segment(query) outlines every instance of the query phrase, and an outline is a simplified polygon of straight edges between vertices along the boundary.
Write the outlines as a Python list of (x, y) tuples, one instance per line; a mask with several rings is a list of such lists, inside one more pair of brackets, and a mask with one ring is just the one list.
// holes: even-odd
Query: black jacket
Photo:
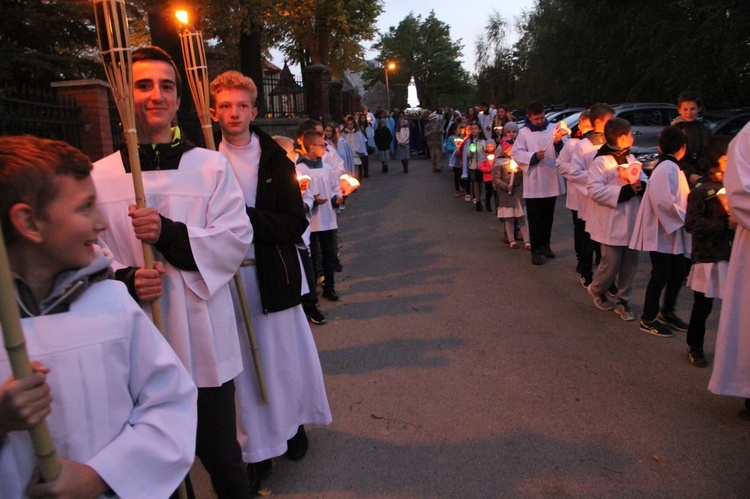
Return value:
[(379, 150), (386, 150), (390, 149), (393, 137), (390, 131), (386, 126), (382, 128), (376, 128), (374, 134), (374, 140), (376, 145)]
[(247, 212), (252, 224), (258, 277), (263, 313), (281, 311), (301, 304), (301, 288), (302, 276), (297, 247), (308, 224), (294, 165), (287, 157), (285, 152), (270, 136), (254, 125), (250, 125), (250, 131), (259, 137), (261, 150), (255, 208), (248, 207)]
[(698, 263), (717, 262), (723, 260), (729, 260), (733, 235), (728, 226), (728, 215), (716, 195), (717, 191), (723, 187), (721, 183), (706, 177), (698, 182), (690, 193), (688, 199), (685, 228), (692, 236), (692, 261)]

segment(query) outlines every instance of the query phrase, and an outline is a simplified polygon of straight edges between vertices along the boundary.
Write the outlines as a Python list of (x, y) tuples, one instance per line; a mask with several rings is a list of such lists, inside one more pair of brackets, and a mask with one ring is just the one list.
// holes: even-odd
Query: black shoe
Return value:
[(343, 267), (340, 262), (337, 262), (334, 267), (334, 271), (337, 272), (341, 272), (343, 271)]
[(641, 319), (639, 326), (641, 331), (658, 337), (671, 337), (675, 334), (664, 326), (657, 320), (649, 321)]
[(659, 322), (660, 322), (671, 329), (682, 332), (686, 332), (688, 328), (688, 324), (675, 315), (671, 314), (660, 313), (658, 317)]
[(298, 431), (291, 439), (287, 441), (288, 448), (286, 452), (286, 456), (293, 461), (301, 460), (305, 455), (309, 446), (309, 442), (304, 429), (304, 426), (300, 425)]
[(744, 404), (747, 411), (750, 412), (750, 398), (745, 398)]
[(487, 202), (485, 206), (486, 212), (493, 212), (493, 211), (490, 204), (488, 203)]
[(310, 322), (314, 324), (321, 325), (326, 323), (325, 316), (318, 310), (316, 306), (312, 306), (304, 308), (305, 314)]
[(609, 288), (607, 289), (606, 294), (611, 298), (616, 298), (618, 294), (619, 290), (618, 289), (614, 282), (613, 282)]
[(691, 364), (697, 367), (704, 368), (708, 366), (708, 363), (705, 357), (704, 353), (702, 349), (694, 348), (689, 348), (688, 353), (688, 359)]
[(543, 257), (541, 253), (532, 253), (531, 257), (531, 261), (533, 265), (543, 265), (544, 261)]
[(256, 463), (249, 463), (246, 467), (246, 472), (252, 497), (257, 496), (261, 486), (261, 478), (258, 472), (258, 467)]
[(542, 253), (544, 257), (552, 259), (556, 256), (554, 252), (551, 249), (549, 245), (542, 247)]
[(478, 201), (475, 206), (475, 210), (478, 212), (481, 212), (482, 210), (482, 203)]
[(340, 295), (333, 289), (328, 288), (323, 290), (322, 295), (325, 298), (332, 301), (336, 301), (340, 299)]
[(269, 458), (263, 461), (254, 464), (256, 468), (256, 473), (258, 477), (262, 480), (264, 480), (270, 477), (272, 473), (273, 464), (273, 460)]

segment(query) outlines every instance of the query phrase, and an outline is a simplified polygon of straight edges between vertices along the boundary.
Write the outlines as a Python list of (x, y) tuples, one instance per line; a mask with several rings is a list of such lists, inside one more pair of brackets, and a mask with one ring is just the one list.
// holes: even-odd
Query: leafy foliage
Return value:
[(103, 73), (98, 57), (93, 11), (90, 2), (74, 2), (59, 0), (3, 0), (2, 14), (0, 18), (0, 80), (10, 80), (40, 83), (46, 83), (63, 79), (102, 77)]
[(518, 28), (524, 35), (512, 48), (498, 46), (492, 30), (503, 24), (495, 19), (489, 22), (486, 37), (478, 41), (477, 77), (481, 96), (506, 95), (518, 105), (535, 98), (548, 103), (567, 103), (571, 105), (586, 105), (599, 101), (615, 102), (634, 101), (673, 101), (682, 89), (692, 89), (702, 94), (709, 107), (731, 106), (750, 103), (750, 12), (740, 0), (677, 0), (670, 2), (654, 2), (650, 0), (634, 0), (625, 4), (614, 0), (537, 0), (533, 9), (520, 20)]

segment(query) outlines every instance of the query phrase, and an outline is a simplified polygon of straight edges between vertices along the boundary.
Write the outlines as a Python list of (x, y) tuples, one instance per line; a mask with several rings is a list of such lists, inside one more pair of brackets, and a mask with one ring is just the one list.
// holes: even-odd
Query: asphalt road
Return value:
[[(551, 246), (559, 256), (540, 267), (531, 265), (529, 253), (503, 245), (501, 225), (492, 213), (475, 213), (472, 204), (453, 197), (452, 173), (434, 174), (425, 160), (412, 160), (407, 176), (391, 161), (391, 172), (383, 176), (376, 165), (360, 190), (351, 196), (339, 221), (343, 273), (337, 274), (340, 302), (320, 301), (329, 324), (312, 327), (323, 366), (334, 423), (328, 427), (309, 428), (310, 451), (300, 463), (276, 458), (273, 474), (262, 486), (279, 497), (750, 497), (750, 419), (740, 399), (715, 396), (706, 390), (711, 371), (688, 365), (684, 332), (666, 340), (641, 333), (636, 322), (623, 322), (614, 313), (597, 311), (575, 274), (571, 216), (559, 198)], [(640, 314), (650, 266), (646, 255), (642, 255), (632, 307)], [(198, 463), (192, 473), (199, 497), (213, 497)], [(705, 350), (713, 352), (720, 308), (718, 301), (710, 321)], [(677, 314), (688, 320), (693, 292), (683, 289)]]

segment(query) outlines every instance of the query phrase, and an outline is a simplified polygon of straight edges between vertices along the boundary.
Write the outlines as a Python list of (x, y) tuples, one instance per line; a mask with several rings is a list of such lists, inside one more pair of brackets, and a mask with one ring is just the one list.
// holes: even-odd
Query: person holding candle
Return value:
[(464, 171), (468, 173), (468, 180), (473, 190), (473, 201), (477, 212), (482, 211), (481, 195), (483, 180), (483, 173), (478, 167), (486, 158), (484, 150), (485, 150), (486, 141), (480, 125), (477, 121), (472, 121), (467, 127), (469, 134), (468, 138), (463, 142), (461, 147), (462, 155), (462, 162)]
[(505, 240), (513, 250), (518, 248), (514, 235), (514, 227), (516, 222), (520, 228), (525, 250), (531, 251), (528, 227), (526, 220), (526, 215), (523, 204), (523, 176), (514, 161), (507, 157), (499, 157), (494, 159), (492, 167), (492, 185), (497, 194), (497, 217), (504, 221)]
[(737, 225), (730, 258), (717, 337), (713, 371), (708, 387), (710, 391), (717, 394), (744, 397), (745, 410), (750, 411), (750, 309), (747, 304), (747, 298), (750, 294), (750, 277), (747, 264), (750, 259), (750, 124), (746, 124), (729, 145), (727, 156), (727, 165), (724, 177), (724, 183), (729, 214)]
[(545, 117), (544, 106), (540, 101), (532, 101), (527, 108), (527, 126), (519, 130), (519, 134), (511, 151), (511, 157), (519, 165), (524, 177), (524, 196), (526, 203), (532, 248), (531, 262), (535, 265), (544, 265), (544, 258), (554, 259), (555, 255), (550, 245), (556, 198), (566, 193), (563, 177), (556, 171), (555, 160), (563, 146), (562, 138), (564, 133), (559, 126), (552, 126)]
[(730, 216), (725, 206), (726, 198), (723, 192), (723, 177), (727, 164), (727, 151), (729, 140), (725, 137), (716, 136), (710, 139), (705, 149), (706, 156), (709, 166), (709, 174), (697, 182), (688, 196), (685, 228), (692, 236), (692, 263), (687, 283), (692, 290), (694, 299), (687, 332), (688, 362), (697, 367), (706, 367), (708, 363), (703, 350), (706, 325), (706, 321), (712, 310), (714, 297), (723, 299), (731, 251), (731, 244), (736, 224)]
[[(628, 121), (618, 118), (612, 118), (605, 124), (604, 133), (607, 142), (597, 150), (593, 164), (588, 172), (587, 192), (591, 201), (585, 225), (593, 240), (601, 243), (602, 259), (591, 283), (587, 289), (598, 309), (606, 311), (614, 309), (617, 314), (625, 320), (635, 320), (634, 314), (627, 305), (633, 294), (633, 284), (638, 264), (639, 252), (628, 247), (633, 231), (647, 178), (641, 170), (635, 181), (626, 180), (623, 176), (623, 169), (619, 165), (627, 165), (635, 162), (635, 157), (629, 152), (633, 142), (631, 127)], [(615, 308), (604, 294), (617, 278), (618, 292), (616, 296), (618, 302)]]
[[(658, 145), (660, 153), (659, 160), (649, 180), (649, 187), (645, 192), (638, 214), (630, 244), (631, 248), (640, 251), (648, 251), (652, 265), (652, 270), (646, 290), (640, 325), (642, 331), (661, 337), (667, 336), (662, 325), (672, 330), (686, 331), (688, 325), (676, 315), (675, 310), (679, 292), (686, 276), (687, 260), (691, 251), (691, 236), (686, 232), (684, 227), (689, 189), (688, 182), (678, 163), (685, 153), (686, 145), (684, 133), (678, 127), (667, 127), (659, 134)], [(660, 303), (662, 291), (664, 295), (661, 310)]]
[[(20, 380), (14, 379), (4, 347), (0, 352), (0, 497), (95, 497), (110, 493), (124, 498), (169, 497), (186, 476), (194, 459), (196, 420), (196, 387), (180, 360), (121, 283), (111, 279), (111, 253), (97, 244), (97, 237), (108, 225), (97, 205), (90, 160), (80, 151), (63, 142), (26, 136), (0, 138), (0, 213), (15, 290), (7, 298), (17, 301), (29, 356), (36, 372)], [(43, 484), (34, 473), (35, 456), (27, 430), (46, 417), (62, 470), (57, 479)], [(151, 292), (157, 297), (162, 290), (158, 276)]]
[(113, 251), (117, 278), (124, 282), (139, 301), (148, 301), (149, 282), (142, 279), (142, 243), (154, 245), (157, 260), (163, 262), (163, 273), (152, 279), (163, 283), (168, 293), (163, 302), (165, 335), (198, 387), (198, 420), (196, 454), (206, 469), (220, 498), (246, 497), (252, 492), (236, 437), (235, 392), (234, 378), (243, 370), (243, 365), (230, 285), (253, 240), (253, 230), (247, 215), (242, 191), (226, 158), (217, 152), (197, 147), (184, 137), (180, 128), (171, 126), (180, 103), (181, 83), (173, 60), (162, 48), (147, 46), (133, 51), (133, 74), (135, 114), (144, 185), (149, 207), (136, 210), (127, 150), (118, 151), (96, 162), (92, 174), (99, 196), (98, 203), (110, 227), (102, 233), (102, 239)]
[[(577, 143), (572, 155), (568, 180), (568, 201), (571, 205), (577, 205), (574, 221), (574, 239), (576, 248), (577, 264), (576, 269), (580, 276), (580, 281), (583, 288), (588, 288), (593, 279), (593, 266), (595, 258), (598, 264), (601, 258), (601, 251), (599, 243), (592, 240), (586, 224), (588, 210), (592, 203), (588, 196), (587, 187), (588, 173), (594, 160), (596, 153), (606, 142), (604, 132), (605, 124), (615, 115), (612, 107), (605, 103), (596, 103), (589, 108), (589, 118), (591, 129), (583, 133), (581, 140)], [(614, 298), (617, 294), (618, 288), (613, 281), (607, 291), (607, 295)], [(572, 199), (577, 198), (577, 202)]]

